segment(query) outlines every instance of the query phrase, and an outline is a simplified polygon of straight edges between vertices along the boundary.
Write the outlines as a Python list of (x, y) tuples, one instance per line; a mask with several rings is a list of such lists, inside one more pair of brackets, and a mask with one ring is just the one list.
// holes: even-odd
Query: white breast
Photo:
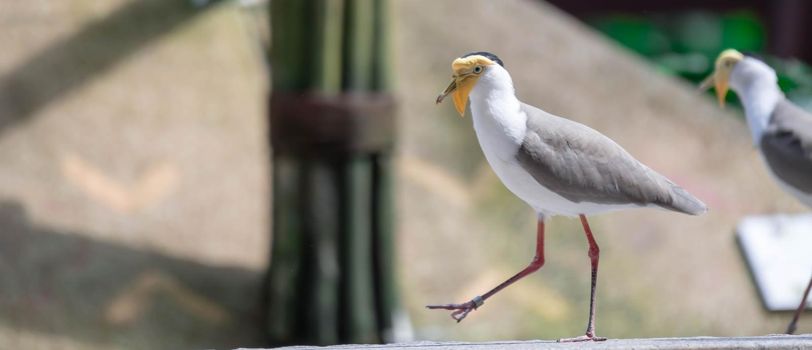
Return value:
[(748, 57), (736, 64), (731, 74), (730, 85), (743, 103), (748, 124), (754, 144), (758, 144), (762, 134), (776, 105), (784, 96), (777, 84), (777, 77), (774, 70), (759, 60)]

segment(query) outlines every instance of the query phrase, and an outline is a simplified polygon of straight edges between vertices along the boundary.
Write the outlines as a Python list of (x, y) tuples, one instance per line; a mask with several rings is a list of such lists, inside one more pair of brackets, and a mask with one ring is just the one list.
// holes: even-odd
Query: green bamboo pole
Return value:
[[(275, 156), (273, 160), (272, 174), (273, 194), (273, 240), (268, 280), (267, 327), (269, 337), (275, 344), (293, 344), (301, 337), (302, 309), (299, 301), (305, 266), (301, 256), (303, 252), (303, 237), (297, 233), (302, 231), (302, 213), (300, 209), (303, 204), (298, 192), (302, 187), (302, 164), (297, 158), (288, 156)], [(272, 70), (272, 86), (275, 91), (294, 91), (303, 89), (307, 86), (306, 41), (306, 30), (304, 19), (308, 16), (306, 2), (294, 1), (273, 1), (271, 5), (272, 47), (270, 58), (276, 68)]]
[[(311, 339), (318, 344), (335, 344), (341, 341), (337, 325), (340, 321), (339, 306), (340, 277), (339, 252), (339, 234), (340, 214), (337, 209), (340, 205), (340, 191), (341, 185), (338, 181), (338, 166), (334, 160), (313, 158), (306, 160), (312, 165), (307, 173), (302, 174), (309, 185), (305, 192), (304, 220), (307, 227), (306, 234), (309, 238), (307, 252), (302, 258), (307, 260), (309, 267), (303, 292), (302, 313), (305, 317), (305, 339)], [(341, 79), (343, 12), (343, 0), (313, 0), (311, 10), (313, 20), (311, 25), (312, 71), (311, 79), (308, 83), (309, 87), (320, 94), (327, 95), (335, 95), (341, 92)]]
[(301, 247), (300, 236), (288, 233), (300, 231), (299, 200), (298, 192), (299, 186), (300, 171), (298, 162), (280, 157), (275, 157), (273, 168), (273, 203), (285, 203), (285, 205), (273, 205), (273, 229), (277, 234), (273, 236), (272, 258), (273, 262), (270, 267), (268, 289), (269, 310), (268, 319), (268, 330), (270, 338), (279, 343), (289, 343), (294, 341), (299, 311), (297, 307), (298, 287), (301, 276), (301, 261), (300, 257)]
[[(350, 156), (345, 165), (344, 181), (345, 199), (342, 216), (345, 220), (342, 249), (342, 268), (345, 274), (342, 289), (342, 304), (346, 307), (342, 320), (342, 335), (350, 342), (357, 343), (374, 342), (376, 337), (371, 331), (375, 331), (376, 317), (373, 304), (369, 302), (374, 300), (372, 273), (372, 231), (370, 218), (371, 202), (371, 165), (368, 157)], [(344, 30), (346, 41), (344, 49), (344, 68), (343, 87), (345, 91), (366, 91), (371, 87), (373, 43), (372, 10), (373, 0), (346, 0)]]
[(390, 66), (392, 61), (390, 44), (391, 19), (389, 1), (375, 1), (373, 12), (373, 25), (374, 29), (373, 44), (372, 91), (389, 91), (392, 87), (392, 71)]
[(372, 207), (373, 213), (372, 217), (373, 233), (373, 262), (376, 290), (376, 307), (377, 325), (382, 334), (383, 341), (393, 342), (394, 322), (398, 306), (398, 297), (396, 271), (396, 257), (394, 235), (394, 225), (393, 170), (390, 154), (382, 154), (374, 157), (373, 162), (373, 203)]
[(372, 76), (374, 35), (374, 6), (375, 0), (346, 0), (345, 14), (347, 20), (345, 24), (345, 37), (347, 41), (345, 47), (344, 78), (344, 89), (352, 91), (368, 91), (372, 86)]
[[(394, 229), (393, 168), (391, 162), (391, 153), (383, 152), (374, 156), (373, 163), (373, 220), (374, 271), (376, 290), (376, 306), (377, 326), (382, 333), (383, 341), (394, 341), (394, 321), (398, 306), (398, 298), (396, 272), (396, 256), (394, 236)], [(372, 91), (381, 92), (390, 90), (392, 86), (392, 78), (391, 67), (392, 58), (388, 40), (391, 28), (389, 1), (375, 1), (373, 19), (374, 33), (373, 42)]]
[(315, 63), (313, 84), (321, 93), (332, 94), (340, 93), (342, 81), (342, 58), (344, 15), (344, 0), (314, 0), (313, 42)]
[(309, 1), (272, 1), (270, 6), (271, 16), (271, 34), (272, 46), (270, 56), (272, 62), (272, 86), (275, 91), (294, 91), (307, 89), (309, 80), (309, 52), (307, 43), (309, 42), (308, 32), (309, 18)]
[(345, 274), (342, 289), (342, 305), (346, 307), (342, 321), (342, 329), (345, 339), (351, 343), (368, 343), (381, 341), (377, 335), (373, 273), (373, 266), (372, 223), (371, 219), (372, 207), (372, 170), (370, 158), (366, 156), (352, 156), (343, 164), (344, 198), (342, 209), (342, 216), (344, 220), (342, 236), (343, 240), (341, 249), (342, 259), (342, 269)]
[(319, 344), (337, 344), (340, 339), (337, 325), (340, 321), (339, 316), (339, 295), (340, 277), (339, 260), (340, 218), (337, 208), (341, 205), (341, 195), (336, 162), (322, 160), (310, 159), (305, 161), (309, 165), (306, 172), (302, 174), (306, 179), (307, 186), (303, 188), (303, 196), (306, 204), (302, 207), (304, 232), (307, 239), (306, 249), (308, 253), (302, 255), (307, 262), (308, 267), (307, 272), (303, 277), (306, 281), (302, 289), (301, 298), (298, 302), (301, 306), (301, 312), (304, 316), (304, 338), (317, 340)]

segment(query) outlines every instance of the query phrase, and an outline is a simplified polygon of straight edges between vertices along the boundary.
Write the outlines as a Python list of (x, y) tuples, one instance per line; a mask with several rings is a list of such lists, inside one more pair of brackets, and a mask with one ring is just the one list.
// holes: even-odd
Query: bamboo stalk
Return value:
[(374, 9), (374, 0), (346, 0), (345, 13), (346, 22), (344, 26), (346, 42), (344, 49), (344, 80), (343, 84), (344, 90), (355, 91), (369, 91), (372, 85), (372, 64), (374, 33), (373, 21)]
[(308, 237), (307, 248), (308, 254), (303, 254), (309, 265), (305, 286), (302, 291), (305, 294), (300, 302), (303, 306), (303, 312), (305, 319), (305, 339), (311, 339), (322, 345), (335, 344), (339, 342), (338, 326), (339, 318), (338, 312), (339, 298), (339, 228), (340, 220), (338, 208), (340, 204), (340, 195), (337, 168), (335, 162), (314, 159), (307, 161), (311, 164), (302, 176), (307, 182), (302, 195), (305, 199), (305, 204), (302, 209), (304, 213), (303, 218), (304, 235)]
[(315, 61), (313, 67), (314, 74), (313, 81), (313, 87), (322, 93), (332, 94), (340, 92), (342, 81), (342, 61), (344, 13), (344, 0), (314, 0), (313, 40), (313, 57)]
[(343, 225), (341, 254), (343, 278), (342, 283), (342, 306), (345, 308), (342, 313), (342, 337), (346, 342), (355, 343), (364, 343), (379, 342), (376, 326), (374, 306), (372, 255), (373, 250), (370, 214), (372, 210), (371, 204), (371, 163), (368, 156), (351, 156), (344, 162), (343, 187), (344, 193), (342, 211)]
[(394, 211), (393, 184), (393, 170), (390, 154), (374, 156), (373, 165), (373, 186), (374, 190), (372, 199), (373, 251), (373, 264), (375, 283), (377, 325), (385, 343), (395, 341), (392, 337), (394, 330), (394, 320), (398, 299), (396, 271), (396, 254), (394, 238), (394, 225), (393, 221)]
[(280, 343), (289, 343), (294, 341), (294, 336), (298, 321), (297, 298), (297, 291), (301, 274), (301, 262), (300, 258), (301, 244), (297, 233), (300, 229), (299, 204), (298, 187), (299, 169), (296, 161), (282, 157), (275, 157), (273, 171), (273, 200), (275, 204), (273, 208), (273, 238), (272, 255), (273, 263), (270, 267), (268, 293), (268, 331), (272, 339)]
[(310, 79), (309, 68), (310, 64), (309, 45), (307, 26), (309, 21), (307, 17), (309, 1), (272, 1), (270, 6), (272, 46), (270, 56), (272, 63), (272, 85), (275, 91), (296, 91), (308, 88)]
[(390, 42), (391, 21), (389, 0), (376, 0), (374, 4), (373, 24), (374, 28), (373, 48), (372, 83), (372, 91), (389, 91), (392, 87), (392, 74), (391, 65), (392, 59), (391, 55)]

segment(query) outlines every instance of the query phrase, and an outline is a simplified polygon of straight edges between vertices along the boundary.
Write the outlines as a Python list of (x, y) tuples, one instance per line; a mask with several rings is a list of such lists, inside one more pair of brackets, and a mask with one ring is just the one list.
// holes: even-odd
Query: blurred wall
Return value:
[(268, 170), (265, 130), (266, 71), (252, 34), (252, 21), (233, 2), (196, 8), (190, 1), (141, 0), (137, 1), (3, 1), (0, 7), (0, 162), (0, 348), (198, 348), (257, 344), (259, 331), (249, 326), (258, 323), (259, 288), (267, 257)]

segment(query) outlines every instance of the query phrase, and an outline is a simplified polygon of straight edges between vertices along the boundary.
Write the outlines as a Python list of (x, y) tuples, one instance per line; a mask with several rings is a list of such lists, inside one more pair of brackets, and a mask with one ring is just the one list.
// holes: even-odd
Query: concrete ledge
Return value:
[(302, 346), (287, 347), (283, 349), (403, 349), (414, 350), (418, 349), (447, 350), (475, 349), (479, 350), (498, 349), (514, 350), (561, 349), (648, 349), (664, 350), (669, 349), (812, 349), (812, 334), (790, 336), (786, 335), (775, 335), (752, 337), (735, 337), (731, 338), (713, 337), (670, 338), (632, 339), (612, 339), (602, 342), (566, 343), (544, 340), (522, 341), (507, 341), (478, 343), (462, 342), (421, 342), (377, 345), (343, 345), (326, 347)]

